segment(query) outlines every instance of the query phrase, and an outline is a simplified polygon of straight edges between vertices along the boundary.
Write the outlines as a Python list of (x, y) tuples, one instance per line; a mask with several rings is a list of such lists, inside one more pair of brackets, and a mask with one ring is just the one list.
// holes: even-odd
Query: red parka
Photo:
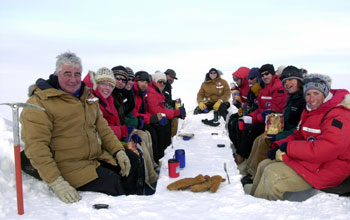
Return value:
[(149, 107), (148, 110), (151, 114), (162, 113), (166, 114), (167, 119), (172, 119), (175, 117), (180, 116), (180, 111), (178, 108), (177, 110), (167, 109), (164, 104), (165, 98), (165, 96), (159, 90), (156, 85), (156, 82), (152, 81), (149, 85), (147, 90)]
[(240, 95), (241, 95), (241, 99), (242, 103), (247, 103), (248, 99), (247, 101), (248, 94), (250, 90), (249, 84), (248, 81), (248, 77), (247, 79), (250, 69), (246, 67), (241, 67), (237, 69), (232, 75), (236, 77), (241, 79), (242, 81), (241, 85), (239, 89)]
[[(136, 118), (141, 116), (144, 118), (144, 122), (147, 124), (151, 123), (150, 122), (150, 119), (152, 115), (148, 110), (148, 97), (147, 90), (144, 92), (140, 92), (138, 88), (137, 83), (138, 82), (134, 81), (134, 86), (133, 86), (135, 93), (135, 107), (132, 112), (132, 113)], [(143, 111), (141, 110), (140, 109), (142, 105), (142, 100), (144, 104), (144, 108)]]
[(350, 100), (350, 96), (348, 90), (330, 90), (333, 95), (331, 99), (324, 103), (317, 109), (312, 111), (304, 110), (302, 114), (300, 124), (293, 134), (284, 139), (275, 142), (278, 146), (284, 142), (288, 142), (287, 149), (287, 154), (283, 155), (283, 161), (292, 168), (302, 177), (316, 189), (320, 189), (338, 186), (341, 183), (350, 175)]
[(257, 98), (258, 105), (258, 109), (248, 115), (252, 117), (252, 122), (255, 123), (265, 123), (263, 120), (261, 113), (265, 110), (272, 110), (278, 113), (283, 113), (283, 110), (287, 102), (287, 99), (289, 95), (283, 86), (277, 75), (274, 75), (271, 82), (261, 90)]

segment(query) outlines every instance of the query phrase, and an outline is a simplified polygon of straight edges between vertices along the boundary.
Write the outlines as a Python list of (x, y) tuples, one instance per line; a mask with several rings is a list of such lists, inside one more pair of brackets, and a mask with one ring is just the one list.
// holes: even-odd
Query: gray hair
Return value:
[(77, 57), (75, 53), (70, 52), (66, 52), (57, 56), (56, 67), (55, 73), (58, 74), (62, 69), (62, 65), (68, 65), (79, 66), (82, 70), (82, 66), (81, 59), (78, 57)]

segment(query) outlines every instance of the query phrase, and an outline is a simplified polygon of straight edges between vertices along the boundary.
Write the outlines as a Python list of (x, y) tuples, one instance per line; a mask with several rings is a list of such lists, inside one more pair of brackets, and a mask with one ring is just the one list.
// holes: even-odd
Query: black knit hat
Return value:
[(111, 69), (114, 75), (119, 75), (124, 76), (127, 80), (128, 78), (128, 73), (127, 69), (123, 66), (119, 65), (120, 66), (116, 66)]
[(261, 66), (260, 69), (260, 73), (263, 73), (267, 71), (267, 72), (273, 74), (271, 75), (275, 75), (275, 70), (273, 65), (271, 64), (265, 64)]
[(130, 67), (125, 67), (126, 71), (127, 70), (129, 80), (130, 79), (134, 79), (135, 77), (135, 75), (133, 71)]
[(135, 81), (147, 81), (149, 84), (151, 81), (151, 76), (145, 71), (139, 71), (135, 73)]
[(295, 79), (300, 80), (303, 84), (303, 74), (301, 70), (294, 66), (287, 66), (282, 72), (281, 76), (280, 77), (280, 81), (281, 81), (283, 85), (285, 81), (289, 79)]

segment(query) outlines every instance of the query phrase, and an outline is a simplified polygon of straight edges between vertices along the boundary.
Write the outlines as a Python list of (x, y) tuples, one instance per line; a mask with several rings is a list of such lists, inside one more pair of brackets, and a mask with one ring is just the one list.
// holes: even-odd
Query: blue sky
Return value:
[(73, 0), (69, 1), (25, 0), (0, 0), (0, 100), (10, 99), (3, 93), (12, 87), (2, 79), (20, 79), (26, 83), (18, 89), (26, 92), (28, 86), (39, 77), (45, 78), (54, 71), (56, 55), (69, 50), (82, 57), (84, 73), (105, 66), (110, 68), (117, 65), (129, 66), (136, 71), (145, 70), (153, 74), (155, 70), (164, 70), (173, 67), (180, 79), (174, 86), (188, 86), (198, 89), (207, 71), (214, 66), (229, 75), (240, 66), (259, 67), (266, 63), (273, 63), (276, 69), (279, 65), (292, 65), (305, 68), (312, 72), (350, 74), (350, 1), (299, 0), (289, 1), (274, 0), (264, 1), (235, 1), (231, 0), (173, 1), (93, 1)]

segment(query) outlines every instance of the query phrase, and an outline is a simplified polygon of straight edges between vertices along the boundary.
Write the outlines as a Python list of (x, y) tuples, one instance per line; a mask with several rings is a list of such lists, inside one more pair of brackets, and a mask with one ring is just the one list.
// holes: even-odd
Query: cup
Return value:
[(175, 153), (174, 158), (179, 160), (179, 164), (180, 166), (178, 167), (183, 168), (185, 167), (185, 150), (183, 149), (178, 149), (174, 151), (176, 152)]
[(214, 122), (218, 122), (218, 111), (214, 111)]
[(167, 119), (165, 114), (163, 113), (161, 113), (162, 117), (160, 121), (159, 120), (159, 125), (163, 126), (164, 125), (167, 123)]
[(170, 178), (174, 178), (179, 177), (180, 174), (178, 170), (180, 164), (178, 159), (173, 158), (168, 160), (168, 166), (169, 176)]
[(241, 131), (244, 130), (245, 126), (244, 120), (243, 119), (239, 119), (238, 124), (239, 131), (240, 129)]
[(209, 111), (206, 107), (203, 111), (204, 113), (208, 113)]

